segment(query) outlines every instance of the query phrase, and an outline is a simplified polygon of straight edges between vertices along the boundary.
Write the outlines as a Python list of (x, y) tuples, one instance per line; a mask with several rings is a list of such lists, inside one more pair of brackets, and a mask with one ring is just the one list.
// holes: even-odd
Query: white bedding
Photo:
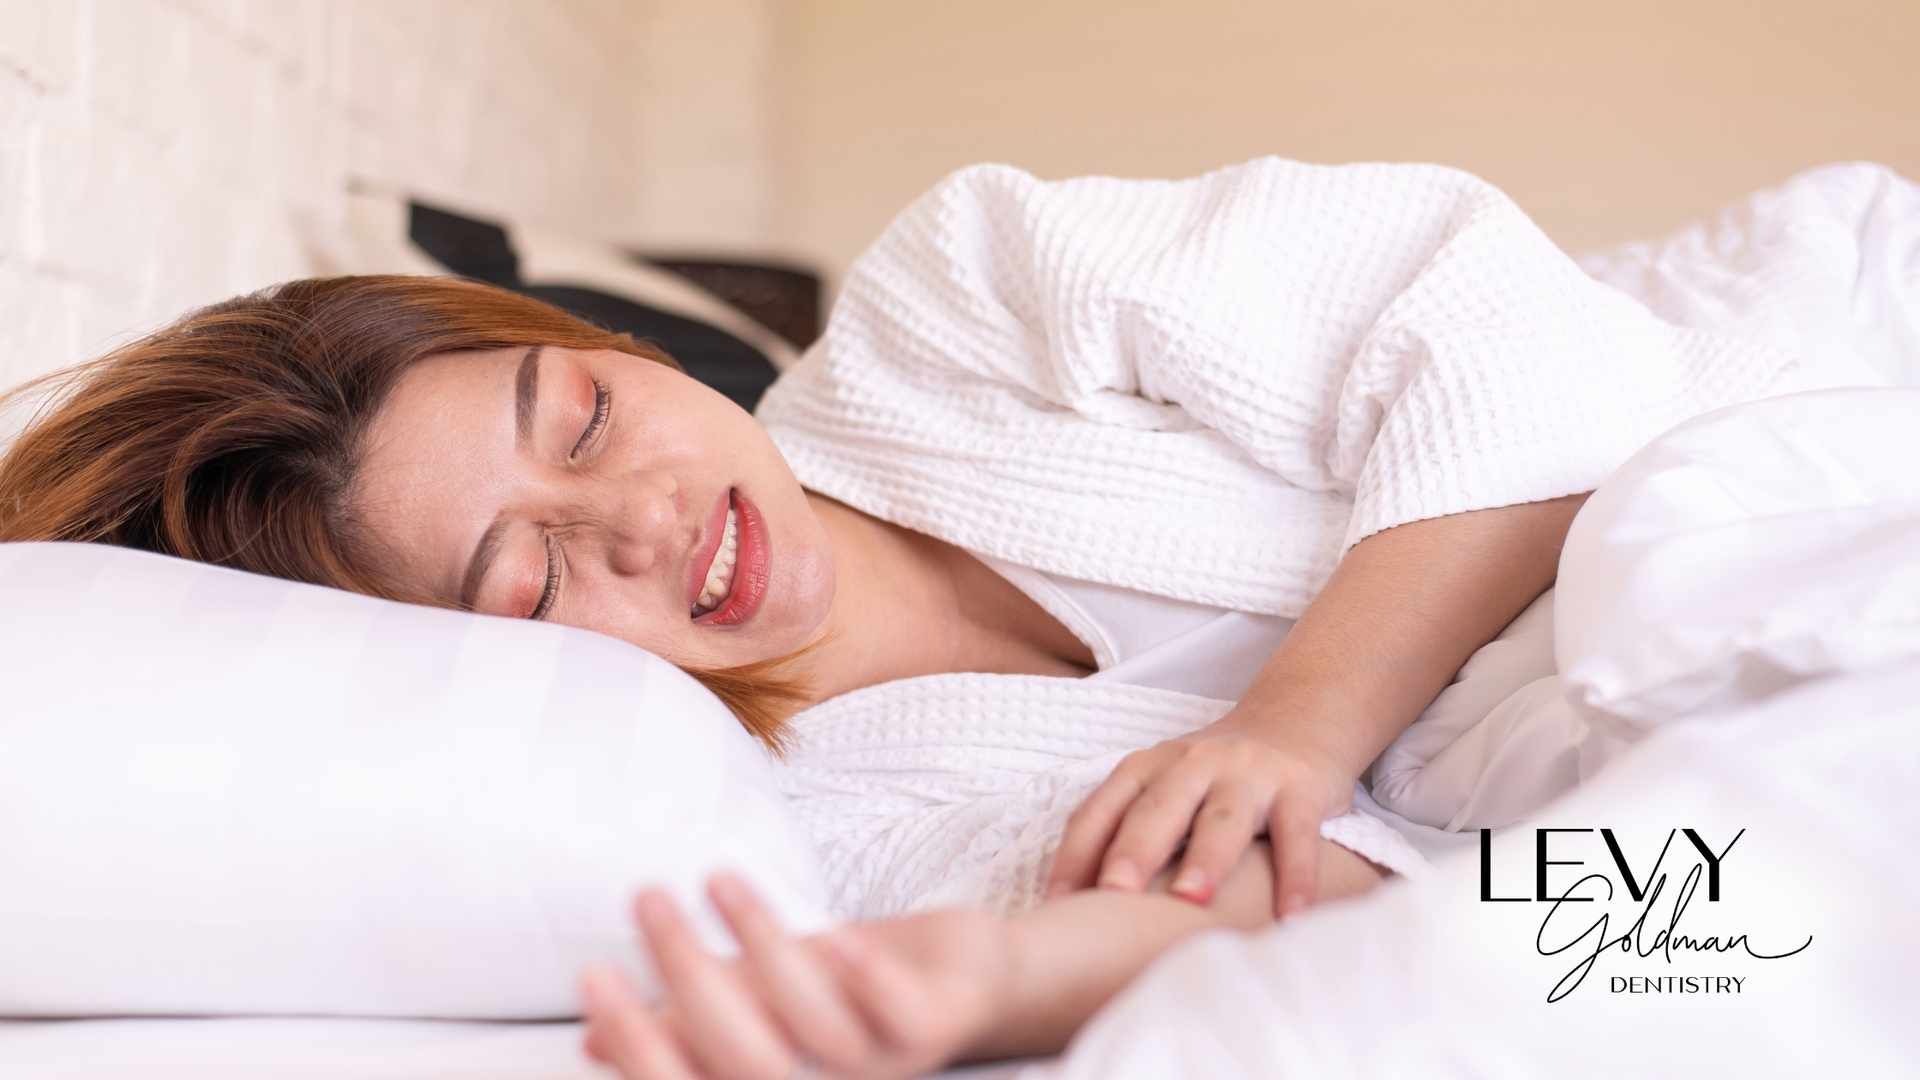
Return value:
[[(617, 1074), (587, 1058), (581, 1049), (581, 1025), (574, 1023), (509, 1023), (278, 1017), (174, 1019), (157, 1018), (54, 1021), (0, 1021), (0, 1076), (8, 1080), (614, 1080)], [(1009, 1080), (1024, 1064), (1013, 1062), (953, 1068), (925, 1080)]]
[[(1442, 858), (1440, 873), (1254, 936), (1210, 935), (1171, 953), (1100, 1016), (1049, 1076), (1299, 1076), (1660, 1074), (1909, 1075), (1920, 1053), (1905, 1024), (1919, 1009), (1920, 936), (1908, 915), (1920, 905), (1920, 875), (1909, 855), (1920, 848), (1919, 668), (1900, 667), (1806, 686), (1758, 708), (1664, 732), (1627, 755), (1593, 787), (1547, 812), (1568, 825), (1735, 821), (1774, 840), (1754, 846), (1793, 872), (1772, 875), (1784, 898), (1755, 917), (1817, 934), (1822, 949), (1743, 1012), (1722, 1001), (1690, 1001), (1691, 1010), (1597, 994), (1551, 1007), (1539, 1002), (1544, 961), (1526, 956), (1504, 905), (1473, 902), (1474, 852)], [(1583, 265), (1681, 323), (1754, 332), (1835, 363), (1828, 373), (1920, 385), (1920, 204), (1911, 185), (1869, 167), (1842, 167), (1760, 196), (1675, 241), (1601, 254)], [(0, 1022), (0, 1076), (10, 1080), (241, 1080), (573, 1080), (604, 1075), (579, 1055), (576, 1025), (281, 1019)], [(1046, 842), (1023, 831), (1051, 796), (1037, 790), (1024, 814), (954, 808), (999, 826), (970, 833), (954, 856), (974, 868), (953, 889), (1030, 880), (1030, 867), (999, 879), (1008, 846)], [(900, 869), (912, 877), (918, 849), (902, 844)], [(899, 798), (916, 798), (911, 778), (902, 777)], [(1471, 793), (1481, 773), (1456, 778)]]
[[(1568, 693), (1539, 699), (1535, 712), (1574, 732), (1607, 732), (1618, 756), (1587, 784), (1489, 843), (1440, 858), (1437, 873), (1257, 934), (1209, 934), (1171, 951), (1096, 1018), (1061, 1060), (1022, 1075), (1041, 1078), (1626, 1076), (1905, 1077), (1920, 1071), (1920, 932), (1912, 917), (1920, 902), (1920, 550), (1920, 395), (1909, 389), (1798, 393), (1687, 424), (1627, 464), (1589, 504), (1562, 557), (1558, 665)], [(1807, 382), (1920, 387), (1920, 188), (1874, 166), (1837, 166), (1794, 179), (1660, 245), (1630, 245), (1584, 263), (1677, 320), (1747, 331), (1803, 352)], [(1699, 899), (1677, 876), (1693, 859), (1684, 840), (1667, 896), (1639, 903), (1603, 848), (1546, 870), (1609, 876), (1566, 930), (1529, 894), (1543, 828), (1560, 829), (1560, 860), (1574, 838), (1609, 828), (1626, 838), (1648, 888), (1650, 845), (1682, 828), (1745, 846), (1727, 857), (1724, 898)], [(1464, 724), (1467, 751), (1429, 781), (1461, 798), (1498, 775), (1500, 741)], [(1594, 922), (1593, 911), (1612, 917), (1608, 940), (1648, 914), (1633, 950), (1548, 952)], [(1530, 766), (1547, 772), (1579, 753), (1578, 738), (1539, 744)], [(1645, 949), (1662, 929), (1716, 941), (1712, 949)], [(1590, 953), (1594, 968), (1557, 1001), (1549, 1000)], [(1445, 765), (1448, 738), (1430, 738), (1427, 761)]]
[(215, 1019), (114, 1019), (0, 1023), (0, 1075), (9, 1080), (604, 1080), (615, 1075), (587, 1059), (581, 1051), (579, 1025), (571, 1023), (505, 1023), (314, 1018), (223, 1018)]
[[(1746, 933), (1760, 952), (1784, 952), (1811, 938), (1805, 952), (1777, 960), (1680, 952), (1672, 962), (1608, 952), (1581, 986), (1554, 1004), (1545, 998), (1578, 953), (1543, 957), (1534, 947), (1546, 904), (1481, 902), (1477, 852), (1452, 857), (1428, 881), (1403, 882), (1259, 934), (1206, 934), (1168, 953), (1094, 1019), (1061, 1062), (1026, 1073), (1025, 1080), (1259, 1080), (1276, 1077), (1726, 1077), (1911, 1077), (1920, 1065), (1920, 928), (1920, 867), (1920, 663), (1832, 678), (1736, 713), (1678, 724), (1637, 746), (1589, 788), (1557, 804), (1529, 825), (1617, 830), (1644, 873), (1667, 830), (1692, 826), (1717, 846), (1746, 829), (1726, 859), (1721, 903), (1697, 895), (1679, 925), (1696, 935)], [(1535, 838), (1528, 827), (1495, 844), (1496, 897), (1524, 890)], [(1736, 993), (1625, 993), (1612, 980), (1636, 977), (1742, 978)], [(1591, 858), (1607, 869), (1605, 850), (1564, 833), (1558, 859)], [(1640, 904), (1606, 904), (1617, 936)], [(1669, 904), (1654, 904), (1654, 931), (1669, 924)]]
[(1712, 217), (1658, 241), (1630, 243), (1581, 256), (1578, 264), (1596, 278), (1629, 294), (1669, 323), (1741, 336), (1789, 350), (1803, 358), (1801, 390), (1833, 385), (1920, 386), (1920, 186), (1879, 165), (1856, 163), (1824, 166), (1722, 208)]
[[(1556, 634), (1575, 633), (1579, 652), (1602, 632), (1612, 637), (1604, 662), (1651, 672), (1661, 652), (1686, 653), (1686, 616), (1743, 576), (1752, 582), (1737, 606), (1747, 641), (1779, 636), (1762, 668), (1776, 672), (1774, 688), (1835, 667), (1826, 653), (1846, 653), (1863, 664), (1897, 653), (1916, 632), (1893, 597), (1872, 598), (1894, 579), (1902, 541), (1883, 535), (1879, 553), (1847, 580), (1811, 578), (1846, 528), (1865, 539), (1875, 523), (1825, 514), (1793, 521), (1788, 511), (1854, 506), (1853, 515), (1905, 514), (1861, 505), (1909, 498), (1920, 479), (1911, 468), (1873, 471), (1872, 464), (1920, 460), (1920, 444), (1903, 418), (1913, 407), (1898, 400), (1830, 405), (1857, 413), (1858, 438), (1814, 452), (1791, 431), (1796, 423), (1816, 424), (1819, 410), (1751, 413), (1742, 432), (1718, 431), (1700, 446), (1670, 441), (1668, 460), (1643, 465), (1660, 489), (1612, 541), (1638, 559), (1665, 559), (1668, 575), (1615, 611), (1618, 576), (1599, 565), (1550, 593), (1472, 659), (1459, 680), (1372, 766), (1372, 793), (1382, 806), (1416, 823), (1454, 831), (1503, 826), (1524, 818), (1602, 768), (1645, 725), (1623, 722), (1637, 703), (1609, 699), (1612, 722), (1574, 699), (1599, 701), (1623, 673), (1555, 664)], [(1749, 197), (1662, 241), (1628, 244), (1584, 256), (1581, 267), (1677, 324), (1769, 342), (1801, 358), (1789, 391), (1853, 385), (1920, 388), (1920, 187), (1878, 165), (1826, 166)], [(1702, 505), (1698, 536), (1662, 538), (1662, 551), (1644, 550), (1672, 521), (1661, 503)], [(1819, 626), (1786, 627), (1794, 597), (1817, 589), (1830, 593), (1812, 620), (1846, 624), (1821, 637)], [(1691, 708), (1711, 707), (1710, 686), (1689, 693), (1686, 672), (1667, 672), (1659, 694)], [(1729, 489), (1715, 455), (1747, 459), (1752, 477)], [(1875, 615), (1850, 621), (1841, 613), (1872, 608)], [(1771, 515), (1764, 531), (1750, 528), (1750, 517)], [(1717, 623), (1711, 633), (1731, 637), (1736, 631)]]

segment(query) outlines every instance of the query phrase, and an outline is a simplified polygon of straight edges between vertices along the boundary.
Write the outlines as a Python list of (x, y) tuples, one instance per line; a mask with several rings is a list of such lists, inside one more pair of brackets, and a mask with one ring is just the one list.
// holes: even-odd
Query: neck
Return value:
[(810, 493), (808, 499), (829, 537), (834, 552), (835, 596), (816, 639), (820, 642), (812, 669), (814, 692), (821, 699), (878, 683), (936, 673), (970, 671), (1081, 676), (1093, 666), (1090, 652), (1037, 604), (962, 549), (863, 514), (830, 499)]

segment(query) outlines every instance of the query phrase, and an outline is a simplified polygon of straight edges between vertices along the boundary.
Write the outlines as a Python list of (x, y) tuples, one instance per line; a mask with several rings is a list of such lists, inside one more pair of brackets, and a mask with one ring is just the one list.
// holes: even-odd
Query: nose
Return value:
[(657, 565), (670, 565), (668, 554), (672, 542), (681, 531), (681, 514), (677, 502), (677, 483), (665, 472), (649, 471), (605, 480), (597, 515), (607, 545), (607, 563), (616, 575), (642, 576)]

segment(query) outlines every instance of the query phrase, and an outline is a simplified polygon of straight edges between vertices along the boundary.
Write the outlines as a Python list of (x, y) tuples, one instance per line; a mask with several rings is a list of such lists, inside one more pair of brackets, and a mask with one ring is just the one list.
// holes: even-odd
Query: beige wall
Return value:
[[(780, 115), (777, 110), (779, 63), (775, 33), (775, 0), (619, 0), (643, 13), (639, 50), (623, 56), (621, 64), (641, 79), (641, 131), (632, 153), (638, 173), (625, 179), (638, 201), (638, 217), (618, 238), (657, 251), (766, 254), (778, 240)], [(532, 7), (552, 0), (515, 0)]]
[(788, 0), (783, 9), (786, 129), (783, 222), (788, 244), (837, 273), (909, 199), (952, 168), (982, 159), (1010, 162), (1049, 178), (1089, 173), (1178, 177), (1269, 152), (1312, 161), (1430, 160), (1467, 168), (1506, 188), (1562, 245), (1575, 249), (1662, 232), (1804, 167), (1839, 159), (1873, 158), (1920, 176), (1920, 3), (1915, 0)]

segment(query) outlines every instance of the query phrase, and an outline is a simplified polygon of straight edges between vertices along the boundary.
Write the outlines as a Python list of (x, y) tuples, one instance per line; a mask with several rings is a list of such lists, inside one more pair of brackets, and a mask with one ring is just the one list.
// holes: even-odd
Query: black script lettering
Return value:
[(1577, 988), (1597, 961), (1601, 953), (1613, 946), (1630, 954), (1632, 946), (1628, 934), (1609, 942), (1607, 937), (1608, 915), (1602, 914), (1584, 930), (1557, 946), (1549, 948), (1547, 944), (1548, 930), (1565, 901), (1591, 901), (1595, 897), (1576, 897), (1571, 894), (1589, 882), (1598, 881), (1605, 889), (1605, 900), (1613, 899), (1613, 884), (1604, 874), (1590, 874), (1572, 884), (1562, 896), (1554, 900), (1536, 935), (1536, 951), (1543, 956), (1552, 956), (1571, 949), (1591, 935), (1597, 935), (1592, 952), (1586, 955), (1553, 986), (1547, 998), (1548, 1003), (1556, 1002)]
[[(1674, 953), (1727, 953), (1738, 948), (1754, 959), (1771, 960), (1793, 956), (1811, 946), (1810, 936), (1796, 948), (1772, 955), (1756, 951), (1745, 933), (1698, 938), (1679, 932), (1679, 925), (1702, 878), (1702, 865), (1694, 862), (1678, 889), (1665, 927), (1657, 929), (1648, 942), (1646, 932), (1669, 882), (1668, 873), (1658, 873), (1648, 884), (1644, 904), (1633, 924), (1618, 937), (1609, 937), (1610, 919), (1604, 912), (1577, 933), (1562, 930), (1554, 923), (1564, 901), (1597, 899), (1571, 895), (1593, 881), (1606, 891), (1598, 899), (1612, 901), (1614, 884), (1606, 874), (1591, 873), (1574, 883), (1562, 897), (1555, 899), (1536, 936), (1535, 948), (1541, 956), (1558, 955), (1594, 937), (1590, 952), (1576, 953), (1580, 960), (1553, 985), (1546, 1000), (1555, 1003), (1578, 987), (1606, 950), (1616, 950), (1625, 955), (1645, 958), (1658, 954), (1671, 965)], [(1626, 993), (1688, 992), (1676, 976), (1654, 977), (1628, 976)], [(1658, 981), (1663, 978), (1676, 980), (1668, 984)], [(1549, 946), (1550, 938), (1561, 943)]]
[(1810, 946), (1811, 937), (1794, 949), (1778, 954), (1765, 954), (1754, 951), (1746, 934), (1730, 935), (1723, 940), (1719, 934), (1698, 938), (1678, 932), (1680, 921), (1698, 887), (1701, 867), (1696, 864), (1685, 878), (1666, 927), (1655, 934), (1651, 947), (1643, 946), (1638, 937), (1644, 926), (1648, 912), (1643, 912), (1634, 929), (1635, 950), (1642, 958), (1657, 951), (1671, 964), (1673, 951), (1725, 953), (1738, 948), (1754, 959), (1778, 959), (1795, 955)]

